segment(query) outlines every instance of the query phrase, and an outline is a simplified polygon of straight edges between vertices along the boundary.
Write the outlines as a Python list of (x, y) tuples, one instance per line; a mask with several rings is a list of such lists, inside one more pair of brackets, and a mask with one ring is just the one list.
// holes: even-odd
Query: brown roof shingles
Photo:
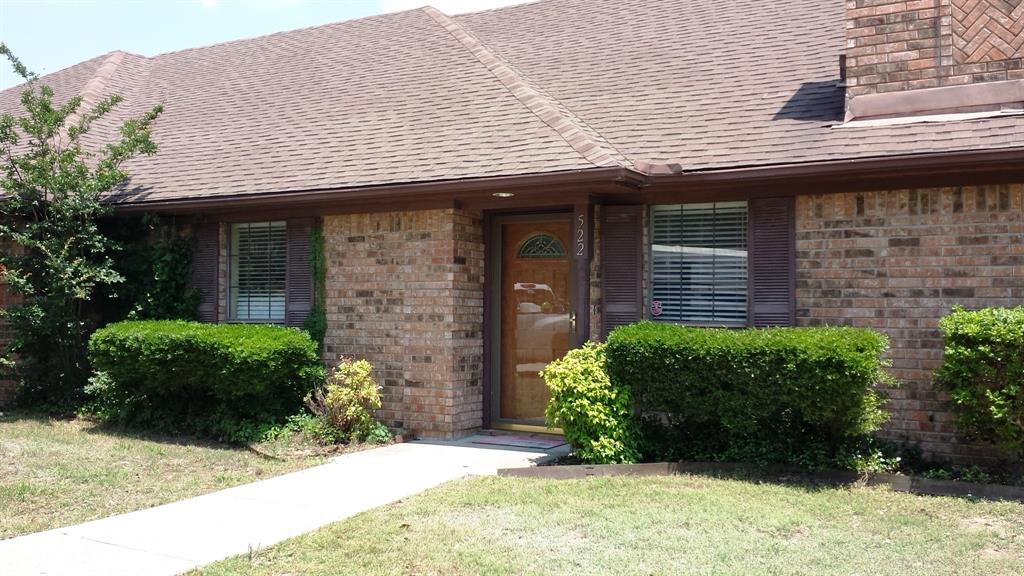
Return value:
[(137, 97), (143, 101), (165, 98), (166, 111), (155, 134), (162, 148), (158, 155), (135, 162), (133, 185), (150, 191), (148, 197), (236, 194), (354, 186), (587, 168), (594, 166), (573, 150), (558, 134), (507, 93), (505, 87), (455, 39), (424, 12), (417, 10), (169, 54), (155, 58), (147, 87)]
[[(103, 86), (127, 99), (110, 121), (96, 128), (95, 140), (112, 135), (118, 121), (159, 102), (166, 106), (154, 132), (161, 152), (132, 162), (133, 178), (127, 200), (210, 197), (579, 170), (603, 166), (675, 163), (684, 171), (900, 154), (1024, 146), (1024, 119), (1019, 117), (878, 127), (832, 128), (842, 120), (843, 92), (836, 84), (844, 36), (843, 4), (834, 0), (776, 0), (752, 10), (745, 0), (545, 0), (534, 3), (450, 18), (430, 8), (351, 21), (149, 57), (123, 54)], [(99, 57), (44, 78), (63, 99), (82, 90), (108, 57)], [(17, 106), (17, 87), (0, 93), (0, 111)]]
[(624, 166), (628, 163), (624, 156), (600, 135), (577, 117), (563, 105), (519, 73), (514, 67), (484, 45), (468, 30), (456, 21), (431, 7), (423, 9), (461, 43), (505, 85), (509, 92), (543, 121), (555, 130), (582, 156), (597, 166)]
[(844, 92), (837, 84), (839, 56), (845, 48), (844, 3), (833, 0), (777, 0), (753, 5), (741, 0), (621, 0), (613, 2), (582, 0), (550, 0), (457, 17), (482, 41), (509, 60), (608, 139), (631, 160), (655, 163), (678, 162), (684, 171), (914, 153), (1024, 146), (1024, 117), (857, 128), (831, 128), (842, 121)]
[[(44, 76), (44, 82), (54, 90), (55, 100), (63, 102), (80, 93), (86, 84), (95, 76), (97, 71), (110, 54), (96, 57), (79, 63), (55, 73)], [(0, 91), (0, 112), (8, 112), (21, 111), (20, 102), (21, 90), (19, 86)]]

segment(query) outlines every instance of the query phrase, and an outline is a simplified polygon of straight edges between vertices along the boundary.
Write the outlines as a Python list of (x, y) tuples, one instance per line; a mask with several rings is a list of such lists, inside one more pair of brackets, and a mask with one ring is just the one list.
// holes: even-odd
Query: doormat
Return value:
[(472, 443), (479, 444), (503, 446), (534, 449), (545, 450), (551, 449), (562, 446), (566, 444), (565, 440), (561, 438), (549, 438), (515, 435), (496, 435), (492, 436), (480, 437), (472, 440)]

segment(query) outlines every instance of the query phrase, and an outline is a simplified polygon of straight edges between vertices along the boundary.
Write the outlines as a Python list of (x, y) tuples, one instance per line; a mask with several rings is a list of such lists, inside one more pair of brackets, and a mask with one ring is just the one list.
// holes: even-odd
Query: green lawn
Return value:
[(653, 478), (607, 478), (572, 481), (552, 481), (506, 478), (478, 478), (453, 482), (397, 504), (374, 510), (271, 548), (209, 566), (193, 575), (468, 575), (472, 574), (575, 575), (612, 574), (618, 576), (665, 574), (752, 575), (775, 574), (840, 575), (1024, 575), (1024, 505), (904, 494), (881, 488), (801, 486), (695, 476)]
[(81, 420), (74, 421), (7, 415), (0, 418), (0, 539), (36, 531), (58, 527), (161, 504), (288, 472), (322, 462), (323, 458), (314, 454), (288, 454), (272, 457), (242, 448), (170, 438), (151, 438), (118, 433)]

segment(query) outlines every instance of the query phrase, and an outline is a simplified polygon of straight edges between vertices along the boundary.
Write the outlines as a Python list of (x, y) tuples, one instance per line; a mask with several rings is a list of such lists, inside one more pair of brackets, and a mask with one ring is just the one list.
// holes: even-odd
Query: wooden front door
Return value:
[(498, 384), (495, 391), (494, 414), (498, 420), (528, 424), (542, 424), (549, 393), (538, 372), (552, 360), (562, 357), (571, 348), (575, 319), (572, 298), (571, 250), (572, 244), (572, 223), (571, 214), (546, 216), (512, 217), (497, 222), (500, 257), (497, 300), (500, 306), (498, 334), (500, 339), (498, 367)]

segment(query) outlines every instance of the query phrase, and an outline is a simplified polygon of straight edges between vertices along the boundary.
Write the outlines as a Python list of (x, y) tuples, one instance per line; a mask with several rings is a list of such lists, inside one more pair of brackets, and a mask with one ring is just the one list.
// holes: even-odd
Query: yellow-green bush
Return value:
[(307, 406), (313, 414), (320, 418), (332, 429), (337, 431), (340, 440), (362, 441), (367, 439), (378, 440), (381, 435), (386, 433), (386, 429), (375, 420), (373, 411), (381, 407), (380, 388), (372, 377), (372, 366), (368, 361), (343, 358), (339, 364), (328, 376), (325, 384), (312, 392), (305, 398)]
[(628, 388), (613, 385), (606, 372), (605, 345), (588, 342), (583, 348), (572, 350), (564, 357), (549, 364), (540, 374), (551, 392), (551, 399), (546, 409), (546, 417), (549, 426), (561, 428), (566, 439), (579, 459), (588, 463), (629, 463), (638, 461), (637, 438), (632, 411), (632, 401)]

